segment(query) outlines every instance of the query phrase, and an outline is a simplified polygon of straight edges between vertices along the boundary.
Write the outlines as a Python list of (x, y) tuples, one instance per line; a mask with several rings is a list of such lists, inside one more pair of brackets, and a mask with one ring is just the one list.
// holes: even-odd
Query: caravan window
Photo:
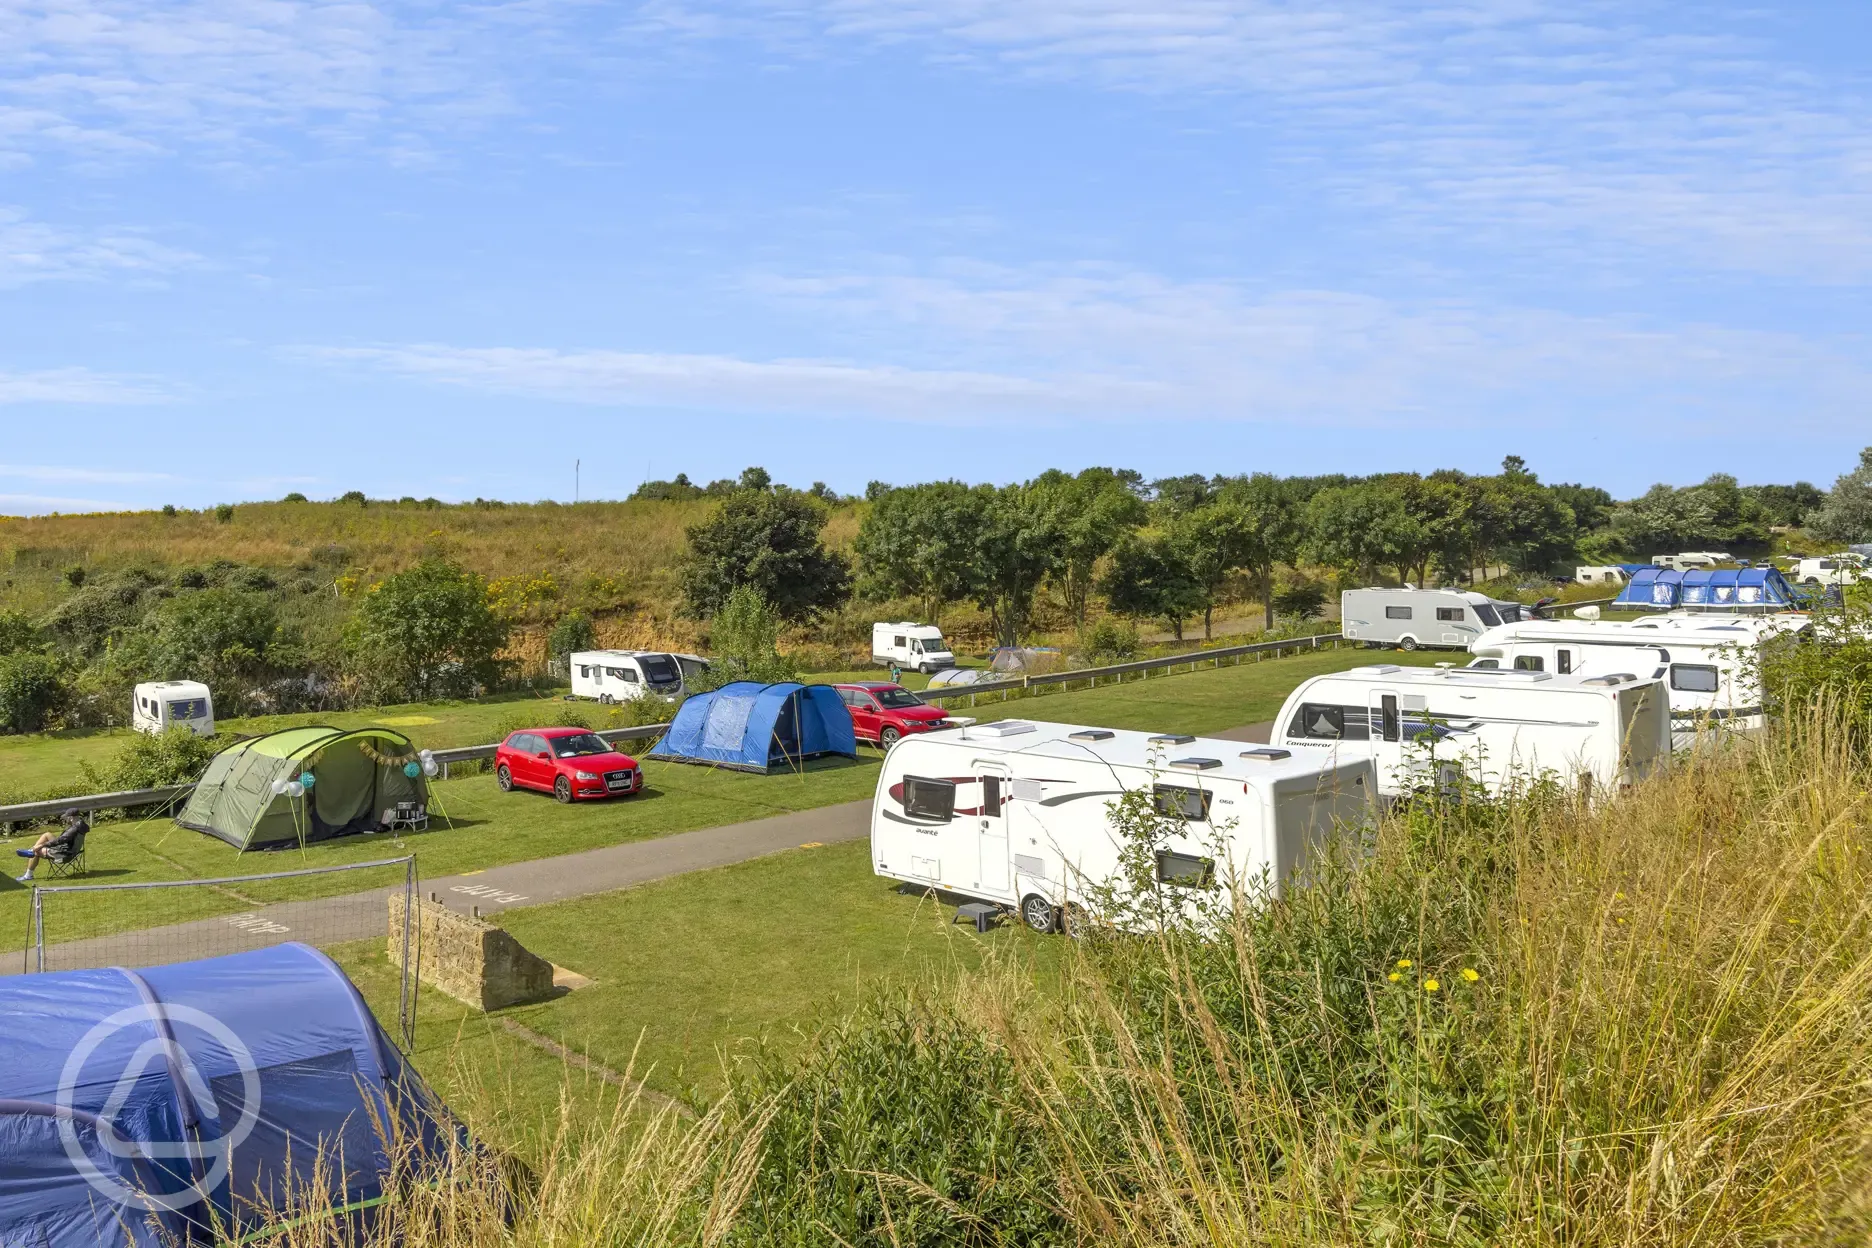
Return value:
[(1289, 737), (1335, 740), (1368, 740), (1370, 723), (1366, 708), (1306, 703), (1301, 706), (1288, 730)]
[(693, 679), (706, 673), (709, 669), (709, 664), (703, 660), (678, 656), (677, 662), (684, 677)]
[(592, 668), (588, 665), (579, 665), (579, 674), (581, 678), (589, 678), (592, 673)]
[(1408, 620), (1412, 618), (1412, 608), (1405, 606), (1386, 606), (1385, 611), (1385, 618), (1397, 620)]
[(1215, 886), (1215, 863), (1213, 859), (1161, 850), (1156, 856), (1156, 877), (1159, 882), (1179, 887), (1207, 889)]
[(1436, 609), (1436, 619), (1445, 622), (1459, 622), (1465, 619), (1465, 613), (1463, 608), (1440, 607)]
[(1491, 627), (1497, 626), (1501, 621), (1491, 605), (1484, 604), (1478, 604), (1473, 607), (1477, 616), (1484, 625)]
[(948, 822), (954, 815), (956, 785), (950, 780), (916, 777), (906, 777), (903, 784), (903, 801), (906, 812), (915, 817)]
[(605, 669), (605, 673), (616, 679), (631, 683), (638, 683), (638, 678), (636, 672), (625, 668), (610, 667)]
[(1556, 673), (1562, 675), (1570, 674), (1572, 670), (1572, 651), (1563, 648), (1556, 651)]
[(641, 655), (637, 660), (646, 680), (653, 685), (665, 685), (679, 683), (681, 679), (681, 671), (668, 655), (661, 654)]
[(1522, 655), (1514, 658), (1514, 670), (1539, 672), (1544, 670), (1544, 661), (1540, 656), (1532, 655)]
[(173, 720), (186, 720), (205, 717), (207, 710), (205, 702), (199, 699), (170, 701), (167, 705), (169, 717)]
[(1152, 787), (1153, 806), (1159, 814), (1181, 818), (1187, 821), (1205, 821), (1209, 818), (1210, 794), (1198, 788), (1159, 784)]
[(1713, 693), (1719, 690), (1719, 672), (1715, 665), (1674, 664), (1670, 669), (1670, 688), (1677, 691)]

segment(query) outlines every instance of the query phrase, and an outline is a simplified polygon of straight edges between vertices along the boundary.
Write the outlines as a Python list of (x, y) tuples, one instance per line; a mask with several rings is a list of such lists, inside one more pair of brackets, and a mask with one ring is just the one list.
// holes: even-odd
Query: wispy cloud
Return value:
[(162, 381), (153, 378), (102, 374), (84, 368), (68, 368), (25, 372), (0, 372), (0, 405), (36, 403), (123, 405), (145, 405), (171, 402), (174, 396)]
[(145, 471), (125, 471), (56, 465), (36, 465), (0, 464), (0, 479), (79, 482), (103, 484), (124, 484), (170, 482), (179, 480), (171, 474)]
[(87, 279), (113, 275), (157, 275), (194, 265), (199, 259), (195, 254), (159, 243), (141, 231), (121, 228), (89, 231), (62, 228), (31, 220), (23, 211), (0, 205), (0, 289), (13, 288), (41, 281)]
[(26, 515), (56, 511), (61, 512), (104, 512), (133, 510), (132, 505), (116, 500), (21, 494), (0, 493), (0, 509), (5, 509), (5, 514)]

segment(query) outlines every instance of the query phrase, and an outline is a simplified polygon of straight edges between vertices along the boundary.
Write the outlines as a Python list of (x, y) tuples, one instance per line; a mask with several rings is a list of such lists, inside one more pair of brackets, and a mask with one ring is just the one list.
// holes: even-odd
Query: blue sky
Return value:
[(1317, 5), (1249, 0), (867, 0), (436, 5), (278, 0), (0, 0), (0, 511), (21, 513), (342, 493), (569, 499), (579, 458), (586, 497), (621, 497), (648, 476), (710, 479), (759, 462), (790, 483), (1022, 478), (1048, 466), (1125, 465), (1147, 473), (1492, 468), (1515, 452), (1549, 480), (1587, 480), (1626, 495), (1727, 470), (1747, 481), (1833, 480), (1871, 439), (1872, 146), (1865, 6), (1343, 0)]

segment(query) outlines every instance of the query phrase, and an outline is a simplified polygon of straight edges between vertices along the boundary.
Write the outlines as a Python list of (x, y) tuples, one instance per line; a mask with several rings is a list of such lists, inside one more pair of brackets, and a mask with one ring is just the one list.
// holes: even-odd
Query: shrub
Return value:
[(37, 648), (41, 641), (41, 635), (38, 628), (25, 613), (14, 611), (0, 611), (0, 656)]
[(793, 679), (797, 672), (796, 664), (776, 650), (781, 623), (775, 610), (759, 592), (749, 585), (734, 589), (712, 621), (710, 633), (711, 667), (707, 675), (689, 680), (690, 691), (716, 688), (736, 680), (755, 680), (770, 684)]
[(175, 517), (178, 513), (177, 508), (172, 504), (165, 504), (161, 509), (161, 514), (165, 517)]
[(590, 616), (582, 610), (574, 610), (562, 616), (554, 625), (548, 636), (548, 654), (554, 658), (561, 658), (572, 653), (591, 650), (597, 647), (596, 631)]
[(707, 520), (686, 530), (691, 550), (681, 575), (686, 610), (703, 618), (719, 612), (737, 587), (752, 587), (785, 620), (802, 620), (843, 601), (850, 589), (850, 572), (843, 555), (827, 550), (821, 539), (827, 513), (819, 501), (789, 490), (736, 489)]
[(1294, 581), (1280, 588), (1273, 596), (1273, 604), (1278, 614), (1301, 619), (1309, 619), (1321, 615), (1328, 596), (1327, 587), (1320, 582), (1302, 579)]
[(215, 506), (214, 512), (217, 522), (223, 524), (231, 523), (234, 517), (235, 509), (232, 504), (223, 503)]
[(87, 762), (81, 768), (88, 784), (101, 791), (116, 791), (155, 788), (192, 782), (199, 778), (217, 752), (228, 744), (226, 736), (202, 737), (183, 726), (175, 726), (160, 734), (132, 733), (106, 766), (99, 770)]
[(297, 491), (291, 491), (281, 500), (286, 503), (304, 503), (308, 501), (307, 495)]
[(69, 691), (61, 665), (53, 657), (28, 651), (19, 651), (0, 658), (0, 731), (11, 733), (39, 732), (53, 725), (68, 701)]
[(365, 681), (388, 700), (472, 696), (495, 684), (501, 669), (495, 654), (507, 643), (508, 627), (489, 606), (486, 584), (481, 577), (444, 560), (429, 560), (386, 579), (365, 595), (347, 632), (350, 651)]
[(1100, 665), (1124, 662), (1136, 658), (1141, 644), (1137, 629), (1127, 622), (1108, 616), (1097, 620), (1079, 634), (1079, 648), (1082, 656), (1093, 665)]

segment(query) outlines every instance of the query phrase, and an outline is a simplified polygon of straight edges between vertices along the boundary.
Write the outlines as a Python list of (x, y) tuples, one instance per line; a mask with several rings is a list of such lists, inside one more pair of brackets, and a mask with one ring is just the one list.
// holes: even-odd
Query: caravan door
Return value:
[(1010, 889), (1010, 852), (1006, 813), (1008, 797), (1012, 782), (1011, 774), (1004, 764), (997, 762), (977, 761), (982, 798), (979, 809), (979, 834), (978, 842), (979, 864), (978, 886), (986, 896), (1000, 897)]
[(1368, 693), (1368, 710), (1373, 761), (1378, 772), (1381, 791), (1389, 794), (1402, 792), (1408, 787), (1403, 750), (1402, 714), (1397, 690), (1372, 689)]

